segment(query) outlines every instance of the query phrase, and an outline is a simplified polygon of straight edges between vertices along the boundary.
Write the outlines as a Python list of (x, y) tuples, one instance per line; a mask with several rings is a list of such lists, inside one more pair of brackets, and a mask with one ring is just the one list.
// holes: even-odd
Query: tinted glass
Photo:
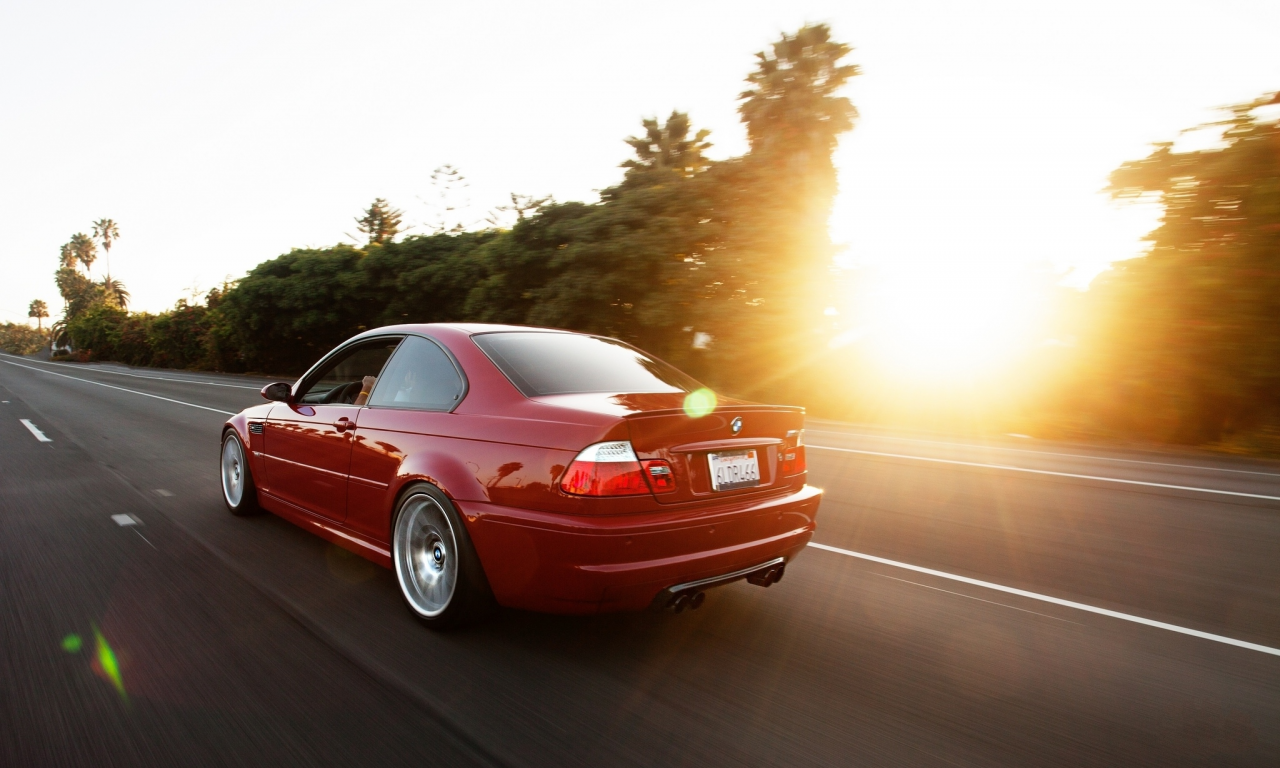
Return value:
[(506, 332), (476, 335), (473, 339), (516, 387), (527, 396), (582, 393), (622, 393), (631, 394), (689, 392), (701, 387), (696, 381), (672, 367), (616, 340), (566, 333)]
[(449, 410), (456, 404), (463, 391), (463, 382), (451, 360), (437, 344), (419, 337), (407, 337), (380, 378), (370, 398), (369, 405), (376, 406), (418, 408), (432, 410)]
[(380, 340), (355, 346), (331, 360), (304, 385), (305, 389), (297, 400), (303, 403), (354, 404), (361, 390), (363, 378), (367, 376), (377, 377), (400, 342), (400, 338)]

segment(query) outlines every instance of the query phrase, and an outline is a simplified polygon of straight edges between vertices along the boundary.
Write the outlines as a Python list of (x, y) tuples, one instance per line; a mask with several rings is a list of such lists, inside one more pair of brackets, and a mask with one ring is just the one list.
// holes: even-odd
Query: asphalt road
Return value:
[(1191, 454), (1129, 452), (1016, 438), (984, 444), (810, 422), (809, 481), (827, 490), (815, 543), (770, 590), (739, 583), (713, 592), (696, 613), (564, 618), (505, 611), (480, 626), (441, 635), (419, 626), (401, 605), (391, 575), (272, 516), (235, 519), (222, 506), (215, 467), (222, 414), (258, 402), (261, 381), (237, 377), (46, 363), (0, 355), (0, 765), (418, 765), (697, 766), (1280, 765), (1280, 465)]

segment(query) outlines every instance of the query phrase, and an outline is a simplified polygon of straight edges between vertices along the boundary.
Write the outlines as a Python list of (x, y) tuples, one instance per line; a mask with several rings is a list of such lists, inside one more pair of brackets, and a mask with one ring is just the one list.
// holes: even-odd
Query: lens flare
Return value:
[(96, 659), (102, 672), (116, 689), (122, 698), (127, 697), (116, 655), (103, 635), (95, 626), (93, 630), (95, 638), (96, 652)]
[(689, 393), (684, 400), (683, 407), (686, 414), (692, 418), (701, 418), (713, 412), (716, 406), (716, 396), (710, 389), (702, 388)]
[(62, 640), (60, 645), (65, 652), (74, 654), (80, 652), (83, 645), (83, 641), (81, 637), (74, 632), (65, 636)]

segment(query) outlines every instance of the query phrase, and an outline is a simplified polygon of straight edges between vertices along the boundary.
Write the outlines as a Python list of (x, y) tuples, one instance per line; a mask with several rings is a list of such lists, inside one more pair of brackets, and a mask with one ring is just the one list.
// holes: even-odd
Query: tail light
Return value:
[(805, 449), (803, 442), (803, 430), (795, 430), (795, 435), (789, 434), (782, 452), (781, 472), (782, 476), (791, 476), (804, 473), (807, 471)]
[(578, 454), (565, 472), (560, 483), (561, 490), (569, 494), (584, 496), (621, 496), (675, 491), (675, 483), (669, 463), (661, 460), (638, 460), (629, 441), (614, 441), (591, 445)]

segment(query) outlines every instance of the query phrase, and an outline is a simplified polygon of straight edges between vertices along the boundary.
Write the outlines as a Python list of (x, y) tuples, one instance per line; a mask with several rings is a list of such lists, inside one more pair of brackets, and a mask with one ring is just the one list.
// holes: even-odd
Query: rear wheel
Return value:
[(225, 503), (233, 515), (249, 515), (259, 511), (255, 485), (247, 462), (244, 447), (235, 431), (229, 429), (224, 435), (220, 460), (220, 471)]
[(449, 499), (434, 486), (423, 484), (412, 487), (402, 498), (396, 510), (392, 544), (394, 567), (401, 592), (410, 610), (424, 622), (438, 628), (458, 625), (482, 615), (492, 604), (486, 579), (462, 521)]

